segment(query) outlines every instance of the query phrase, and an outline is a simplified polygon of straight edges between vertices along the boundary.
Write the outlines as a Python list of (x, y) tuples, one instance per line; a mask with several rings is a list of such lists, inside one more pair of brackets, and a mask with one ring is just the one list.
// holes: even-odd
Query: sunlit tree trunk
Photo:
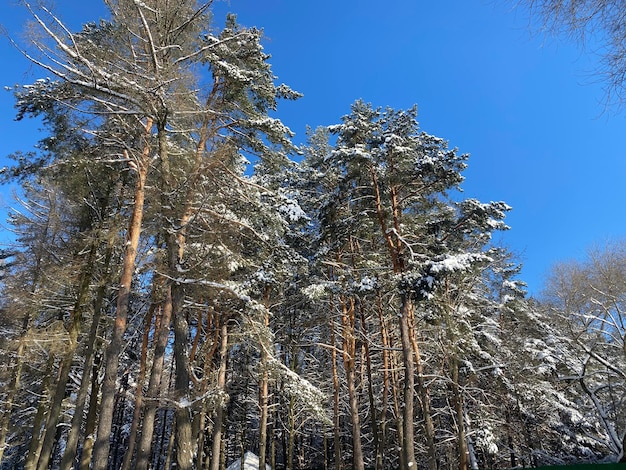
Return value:
[(376, 470), (382, 470), (384, 464), (383, 455), (385, 450), (387, 418), (387, 410), (389, 398), (389, 391), (391, 386), (390, 381), (390, 375), (391, 365), (389, 357), (389, 343), (388, 334), (385, 322), (380, 291), (377, 295), (377, 300), (376, 305), (378, 313), (378, 317), (380, 328), (380, 338), (382, 346), (382, 364), (383, 386), (381, 401), (380, 430), (379, 434), (378, 447), (376, 450)]
[(400, 325), (400, 337), (402, 348), (402, 354), (404, 369), (404, 404), (402, 416), (403, 426), (402, 451), (406, 468), (415, 468), (416, 464), (414, 446), (414, 400), (415, 370), (413, 350), (411, 342), (411, 330), (409, 324), (409, 319), (412, 306), (411, 301), (405, 293), (401, 294)]
[(430, 392), (424, 377), (424, 365), (422, 360), (419, 346), (416, 339), (416, 335), (414, 323), (414, 311), (411, 310), (409, 322), (411, 343), (415, 359), (417, 385), (420, 399), (419, 402), (421, 409), (422, 418), (424, 422), (424, 431), (426, 439), (426, 443), (428, 458), (427, 463), (429, 470), (437, 470), (438, 466), (435, 439), (435, 428), (432, 416), (432, 410)]
[(136, 178), (133, 207), (128, 229), (123, 264), (118, 293), (115, 322), (110, 342), (106, 352), (104, 379), (102, 385), (102, 398), (100, 410), (98, 429), (93, 454), (93, 470), (106, 470), (108, 463), (108, 458), (110, 445), (109, 440), (112, 427), (118, 364), (123, 345), (123, 338), (126, 331), (130, 296), (137, 252), (142, 225), (145, 194), (145, 185), (149, 168), (150, 147), (149, 140), (153, 125), (152, 119), (148, 118), (144, 126), (146, 141), (140, 158), (136, 160)]
[(346, 380), (352, 430), (352, 448), (353, 470), (364, 470), (363, 452), (362, 448), (360, 419), (358, 405), (358, 400), (356, 386), (356, 346), (355, 327), (356, 323), (354, 299), (351, 296), (348, 300), (342, 296), (341, 301), (342, 316), (343, 358)]

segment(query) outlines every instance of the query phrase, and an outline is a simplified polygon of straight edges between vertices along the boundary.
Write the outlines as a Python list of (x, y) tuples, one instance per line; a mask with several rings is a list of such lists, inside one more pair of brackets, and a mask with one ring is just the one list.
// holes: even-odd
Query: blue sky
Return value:
[[(626, 236), (626, 112), (605, 111), (603, 85), (593, 74), (599, 63), (593, 52), (584, 52), (566, 39), (533, 35), (525, 11), (512, 9), (509, 2), (490, 0), (457, 0), (421, 1), (412, 0), (358, 1), (229, 0), (215, 2), (216, 22), (221, 25), (226, 11), (236, 12), (242, 25), (263, 27), (266, 37), (264, 44), (277, 78), (305, 95), (300, 101), (282, 103), (277, 114), (296, 134), (296, 143), (305, 142), (305, 128), (337, 123), (356, 99), (400, 109), (417, 104), (422, 130), (448, 140), (451, 146), (471, 155), (464, 185), (465, 195), (485, 201), (502, 200), (514, 207), (507, 220), (512, 229), (497, 238), (518, 255), (524, 266), (521, 277), (535, 294), (539, 292), (545, 272), (555, 262), (582, 257), (589, 247)], [(0, 90), (0, 159), (17, 150), (28, 151), (39, 138), (37, 122), (14, 122), (12, 93)], [(28, 64), (4, 39), (0, 37), (0, 86), (27, 83), (47, 75)], [(99, 1), (56, 0), (57, 12), (73, 28), (99, 18), (105, 10)], [(14, 37), (20, 37), (25, 13), (10, 0), (3, 0), (1, 22)], [(11, 204), (10, 188), (1, 188), (3, 204)]]

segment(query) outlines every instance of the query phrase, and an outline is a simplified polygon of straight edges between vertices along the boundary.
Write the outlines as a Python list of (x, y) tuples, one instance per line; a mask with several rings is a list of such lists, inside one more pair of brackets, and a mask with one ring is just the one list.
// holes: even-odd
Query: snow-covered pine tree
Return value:
[[(327, 191), (326, 203), (319, 212), (319, 228), (322, 244), (320, 252), (321, 261), (330, 264), (336, 273), (329, 280), (342, 294), (349, 285), (362, 286), (366, 278), (371, 286), (383, 286), (390, 305), (397, 305), (393, 315), (397, 321), (404, 371), (403, 380), (402, 415), (397, 432), (402, 441), (401, 466), (411, 466), (415, 463), (414, 396), (415, 380), (420, 394), (419, 402), (429, 466), (437, 467), (437, 455), (429, 389), (423, 373), (424, 366), (419, 345), (416, 339), (416, 311), (445, 286), (447, 271), (473, 271), (473, 266), (489, 263), (490, 259), (485, 252), (491, 231), (506, 228), (501, 221), (509, 207), (502, 203), (482, 204), (472, 199), (454, 203), (447, 194), (461, 183), (466, 156), (449, 149), (445, 141), (420, 131), (416, 120), (417, 108), (404, 111), (375, 109), (360, 101), (353, 105), (351, 114), (344, 117), (341, 124), (330, 127), (331, 132), (337, 135), (336, 142), (324, 156), (314, 151), (311, 160), (322, 176), (317, 188)], [(351, 408), (353, 416), (358, 411), (356, 406)], [(465, 445), (465, 438), (460, 438), (460, 445)], [(444, 308), (443, 298), (438, 307)], [(362, 247), (355, 251), (356, 244)]]
[[(274, 77), (260, 43), (260, 30), (240, 27), (231, 15), (222, 31), (217, 33), (211, 27), (209, 5), (188, 1), (175, 5), (159, 1), (141, 2), (121, 1), (109, 2), (110, 18), (86, 25), (81, 32), (71, 33), (51, 10), (27, 6), (42, 34), (33, 40), (41, 55), (24, 51), (31, 60), (57, 77), (58, 81), (39, 81), (20, 96), (20, 115), (37, 113), (54, 102), (85, 125), (74, 129), (76, 138), (99, 139), (103, 144), (102, 153), (90, 155), (96, 164), (108, 165), (127, 175), (135, 193), (128, 199), (128, 227), (113, 330), (107, 351), (98, 434), (94, 450), (94, 469), (107, 467), (120, 358), (123, 352), (133, 286), (139, 278), (156, 282), (164, 279), (163, 308), (171, 310), (175, 336), (173, 347), (176, 363), (177, 460), (179, 468), (190, 468), (194, 458), (190, 405), (193, 401), (190, 383), (188, 305), (195, 304), (190, 294), (220, 298), (217, 293), (227, 293), (241, 304), (241, 312), (247, 310), (248, 298), (236, 285), (224, 284), (251, 253), (245, 251), (248, 239), (271, 239), (248, 223), (249, 196), (241, 150), (260, 158), (267, 164), (285, 158), (291, 131), (267, 114), (276, 107), (278, 99), (298, 97), (287, 87), (274, 85)], [(141, 247), (152, 244), (164, 261), (138, 272), (137, 257)], [(55, 153), (53, 163), (64, 160), (64, 153)]]

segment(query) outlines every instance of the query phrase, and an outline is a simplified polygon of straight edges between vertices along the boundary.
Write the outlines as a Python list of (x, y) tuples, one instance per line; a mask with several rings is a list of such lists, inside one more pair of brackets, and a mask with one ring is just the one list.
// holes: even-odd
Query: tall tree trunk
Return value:
[[(334, 320), (331, 314), (330, 321), (331, 362), (331, 369), (333, 385), (333, 432), (334, 458), (335, 470), (341, 470), (342, 464), (340, 430), (340, 385), (337, 367), (337, 358), (336, 337)], [(331, 300), (331, 311), (333, 311), (332, 298)]]
[(343, 339), (343, 360), (346, 377), (352, 432), (352, 464), (353, 470), (364, 470), (364, 464), (361, 435), (360, 420), (358, 405), (358, 400), (356, 386), (356, 368), (355, 359), (356, 355), (355, 318), (355, 311), (354, 298), (350, 297), (348, 301), (342, 297), (341, 299), (342, 315)]
[[(259, 404), (260, 408), (259, 429), (259, 469), (265, 470), (267, 443), (268, 439), (267, 430), (269, 410), (269, 380), (267, 368), (268, 360), (268, 353), (265, 347), (261, 347), (261, 375), (259, 387)], [(264, 294), (265, 313), (264, 316), (264, 326), (269, 329), (269, 310), (270, 288), (266, 286)]]
[(129, 443), (122, 463), (121, 470), (129, 470), (131, 465), (136, 444), (139, 425), (143, 408), (143, 385), (145, 380), (148, 344), (154, 311), (157, 305), (153, 302), (147, 312), (145, 317), (140, 360), (140, 369), (137, 379), (137, 383), (135, 395), (135, 403), (132, 423), (129, 435)]
[(289, 398), (288, 413), (288, 421), (287, 438), (286, 461), (286, 470), (294, 470), (293, 461), (294, 463), (295, 437), (296, 433), (295, 426), (295, 399), (292, 397)]
[(198, 431), (198, 470), (209, 469), (211, 460), (211, 451), (207, 443), (208, 439), (208, 429), (210, 426), (207, 422), (209, 410), (209, 398), (206, 396), (209, 389), (209, 378), (213, 370), (214, 365), (214, 357), (219, 347), (219, 337), (220, 333), (219, 318), (215, 309), (209, 308), (207, 314), (207, 331), (206, 336), (208, 342), (209, 332), (212, 329), (211, 347), (203, 359), (204, 364), (202, 394), (204, 398), (202, 401), (200, 425)]
[(175, 395), (179, 401), (175, 411), (176, 421), (176, 454), (178, 470), (192, 470), (194, 464), (193, 459), (193, 436), (190, 412), (190, 386), (189, 359), (187, 349), (189, 330), (188, 322), (182, 309), (183, 299), (182, 285), (172, 284), (174, 328), (174, 353), (176, 366), (175, 389)]
[(449, 364), (451, 376), (451, 385), (453, 396), (454, 410), (457, 427), (457, 444), (459, 464), (459, 470), (468, 470), (469, 464), (469, 455), (467, 443), (467, 439), (465, 430), (464, 413), (464, 401), (459, 381), (459, 373), (458, 360), (454, 352), (449, 359)]
[(407, 294), (401, 294), (400, 327), (402, 354), (404, 369), (404, 404), (402, 416), (403, 426), (403, 435), (401, 445), (405, 468), (416, 468), (416, 464), (414, 446), (414, 392), (415, 374), (414, 355), (411, 340), (411, 331), (409, 323), (409, 319), (412, 308), (412, 303)]
[(225, 390), (228, 347), (228, 323), (226, 318), (221, 318), (220, 363), (218, 371), (217, 384), (217, 389), (221, 396), (216, 409), (212, 433), (212, 446), (211, 453), (210, 470), (219, 470), (221, 460), (222, 430), (227, 399)]
[(264, 366), (267, 362), (266, 358), (262, 360), (262, 367), (264, 368), (262, 372), (261, 382), (259, 386), (260, 415), (259, 432), (259, 456), (260, 468), (265, 469), (267, 449), (268, 435), (267, 431), (268, 425), (269, 405), (269, 384), (268, 373)]
[(383, 312), (382, 301), (380, 291), (377, 296), (377, 307), (380, 330), (380, 335), (382, 347), (383, 385), (381, 404), (380, 427), (380, 436), (378, 442), (379, 446), (376, 450), (376, 470), (382, 470), (384, 465), (383, 455), (384, 455), (386, 440), (387, 410), (389, 398), (390, 382), (390, 375), (391, 365), (389, 355), (389, 336)]
[(100, 387), (98, 378), (100, 366), (100, 360), (99, 356), (94, 356), (94, 364), (92, 368), (91, 381), (91, 387), (89, 407), (85, 425), (85, 438), (80, 463), (80, 470), (89, 470), (93, 454), (93, 448), (95, 441), (95, 434), (97, 425), (98, 403), (98, 396)]
[(164, 368), (165, 358), (169, 337), (172, 312), (171, 286), (167, 286), (165, 290), (165, 298), (162, 307), (162, 312), (158, 330), (155, 342), (155, 348), (153, 362), (147, 391), (146, 392), (146, 402), (140, 439), (137, 450), (136, 470), (146, 470), (149, 465), (153, 438), (156, 413), (159, 403), (159, 399), (161, 392), (161, 385)]
[(422, 360), (419, 346), (416, 339), (414, 320), (414, 312), (412, 308), (410, 315), (409, 322), (411, 343), (415, 358), (416, 372), (418, 391), (420, 399), (419, 401), (421, 409), (422, 417), (424, 424), (424, 431), (426, 439), (426, 443), (428, 458), (427, 465), (429, 470), (437, 470), (438, 466), (435, 439), (435, 429), (432, 416), (432, 410), (430, 392), (424, 377), (424, 365)]
[(173, 429), (172, 429), (168, 440), (168, 444), (165, 455), (166, 456), (163, 468), (165, 470), (169, 470), (171, 466), (172, 456), (175, 449), (175, 445), (176, 427), (177, 425), (175, 419), (172, 424)]
[[(192, 198), (191, 184), (183, 202), (183, 210), (179, 217), (171, 209), (174, 205), (174, 201), (168, 199), (174, 187), (169, 157), (169, 147), (165, 122), (159, 122), (157, 126), (159, 152), (161, 163), (162, 183), (163, 187), (162, 198), (162, 209), (166, 220), (177, 221), (176, 227), (168, 227), (165, 236), (169, 277), (170, 281), (168, 288), (171, 292), (171, 300), (174, 335), (174, 356), (176, 368), (175, 387), (175, 396), (179, 401), (175, 411), (176, 423), (176, 454), (178, 470), (191, 470), (193, 463), (193, 430), (189, 407), (190, 399), (190, 388), (189, 357), (187, 349), (189, 333), (189, 326), (183, 310), (184, 296), (184, 287), (177, 279), (186, 249), (186, 235), (187, 225), (192, 212)], [(192, 173), (192, 178), (198, 177), (202, 153), (204, 149), (205, 126), (201, 130), (202, 136), (195, 154), (195, 169)]]
[(102, 383), (102, 397), (97, 435), (93, 453), (93, 470), (107, 470), (110, 444), (109, 440), (112, 427), (117, 375), (120, 355), (123, 347), (123, 339), (126, 331), (130, 296), (137, 252), (142, 225), (145, 194), (145, 187), (149, 166), (150, 147), (149, 142), (153, 125), (152, 119), (148, 118), (144, 126), (145, 134), (145, 142), (140, 161), (136, 161), (136, 168), (137, 178), (134, 193), (133, 210), (130, 219), (117, 300), (115, 321), (111, 339), (106, 352), (104, 379)]
[(367, 333), (367, 325), (364, 310), (360, 304), (359, 309), (361, 325), (361, 329), (364, 340), (363, 341), (363, 355), (366, 368), (367, 386), (370, 409), (373, 440), (372, 444), (374, 449), (376, 465), (378, 464), (380, 433), (379, 419), (377, 411), (372, 372), (372, 364), (369, 343), (369, 337)]
[(392, 331), (388, 329), (386, 322), (382, 315), (382, 299), (379, 298), (379, 304), (381, 323), (381, 338), (388, 362), (386, 368), (389, 372), (389, 386), (391, 394), (393, 410), (393, 414), (395, 417), (397, 438), (393, 441), (401, 444), (393, 448), (398, 448), (399, 468), (403, 469), (407, 468), (404, 462), (404, 456), (401, 445), (403, 441), (403, 421), (401, 408), (402, 394), (400, 390), (401, 386), (401, 380), (398, 373), (400, 369), (400, 360), (396, 345), (396, 339)]

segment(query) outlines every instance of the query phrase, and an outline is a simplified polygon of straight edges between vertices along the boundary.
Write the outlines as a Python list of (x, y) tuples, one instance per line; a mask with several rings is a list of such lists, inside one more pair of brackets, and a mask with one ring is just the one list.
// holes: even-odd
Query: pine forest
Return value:
[(249, 451), (271, 470), (496, 469), (582, 462), (617, 462), (623, 455), (626, 430), (626, 245), (617, 243), (590, 252), (586, 261), (559, 264), (551, 274), (542, 300), (527, 296), (516, 257), (491, 240), (506, 227), (506, 202), (485, 202), (462, 196), (463, 173), (470, 161), (444, 139), (420, 130), (416, 107), (399, 110), (355, 100), (332, 126), (309, 130), (307, 145), (294, 145), (292, 132), (278, 119), (281, 100), (298, 100), (300, 93), (277, 81), (262, 45), (262, 30), (239, 24), (236, 17), (214, 18), (211, 2), (152, 0), (106, 0), (109, 17), (72, 32), (49, 8), (27, 4), (33, 24), (32, 44), (22, 49), (44, 78), (13, 88), (17, 119), (40, 118), (44, 135), (37, 148), (12, 155), (12, 165), (2, 170), (2, 182), (20, 187), (8, 220), (14, 242), (0, 253), (3, 268), (0, 284), (0, 469), (136, 469), (221, 470)]

